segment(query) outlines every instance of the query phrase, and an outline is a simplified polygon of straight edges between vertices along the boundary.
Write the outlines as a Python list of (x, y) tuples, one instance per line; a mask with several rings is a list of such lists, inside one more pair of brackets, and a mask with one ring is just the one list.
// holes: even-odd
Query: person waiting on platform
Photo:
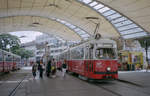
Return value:
[(65, 77), (67, 66), (65, 62), (65, 59), (62, 65), (62, 77)]
[(52, 59), (51, 65), (52, 77), (56, 77), (56, 64), (55, 59)]
[(47, 77), (49, 77), (51, 72), (51, 60), (49, 60), (47, 65), (46, 68), (46, 73)]
[(37, 68), (36, 64), (33, 64), (32, 67), (32, 72), (34, 79), (36, 76), (36, 72)]
[(43, 64), (41, 60), (39, 67), (40, 72), (39, 77), (42, 78), (43, 78), (44, 65)]

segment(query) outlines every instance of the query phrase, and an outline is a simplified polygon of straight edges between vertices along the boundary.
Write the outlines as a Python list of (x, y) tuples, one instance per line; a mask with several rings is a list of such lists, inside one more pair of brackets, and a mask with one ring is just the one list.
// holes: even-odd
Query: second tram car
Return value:
[(117, 79), (118, 77), (118, 71), (117, 54), (117, 46), (115, 41), (108, 39), (100, 39), (98, 40), (92, 40), (80, 45), (73, 47), (59, 55), (59, 60), (60, 60), (64, 59), (68, 66), (68, 71), (78, 74), (79, 76), (84, 78), (85, 79), (92, 79), (96, 80), (107, 79)]
[(21, 62), (21, 57), (17, 55), (11, 53), (0, 49), (0, 72), (2, 73), (3, 72), (7, 72), (15, 70), (20, 69), (21, 65), (20, 66)]

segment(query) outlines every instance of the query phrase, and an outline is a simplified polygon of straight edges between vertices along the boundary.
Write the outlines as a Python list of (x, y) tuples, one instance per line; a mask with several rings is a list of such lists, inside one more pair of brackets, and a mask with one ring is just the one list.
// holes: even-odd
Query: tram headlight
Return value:
[(109, 67), (107, 67), (107, 71), (110, 71), (112, 69)]

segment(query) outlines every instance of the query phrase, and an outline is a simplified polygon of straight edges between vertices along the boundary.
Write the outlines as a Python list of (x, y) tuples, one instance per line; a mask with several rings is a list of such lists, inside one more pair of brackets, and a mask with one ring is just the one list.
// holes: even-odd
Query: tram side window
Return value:
[(89, 50), (88, 52), (89, 48), (86, 48), (85, 53), (85, 59), (89, 59)]
[(65, 52), (63, 57), (65, 58), (63, 59), (67, 59), (67, 52)]
[(70, 57), (70, 52), (68, 50), (67, 54), (67, 58), (69, 61)]
[(20, 62), (20, 58), (17, 58), (16, 61), (19, 62)]
[(59, 56), (61, 60), (62, 59), (63, 60), (68, 59), (68, 55), (66, 51), (65, 53), (64, 53)]
[(11, 55), (7, 55), (6, 60), (7, 61), (12, 61), (13, 57)]
[(82, 48), (78, 48), (71, 50), (71, 58), (74, 59), (83, 59), (84, 57), (84, 49)]
[(85, 59), (93, 59), (93, 49), (86, 48), (85, 53)]
[(2, 53), (1, 51), (0, 54), (0, 61), (4, 61), (1, 59), (3, 58)]
[(115, 59), (115, 53), (113, 52), (115, 52), (113, 48), (97, 48), (96, 51), (96, 57), (99, 59)]

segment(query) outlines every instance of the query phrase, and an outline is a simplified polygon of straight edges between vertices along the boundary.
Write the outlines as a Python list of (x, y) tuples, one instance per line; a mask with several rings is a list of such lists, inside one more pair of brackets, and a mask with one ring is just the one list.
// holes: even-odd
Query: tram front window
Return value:
[(95, 56), (96, 54), (96, 58), (101, 59), (115, 59), (116, 58), (115, 51), (113, 48), (97, 48), (96, 51)]

